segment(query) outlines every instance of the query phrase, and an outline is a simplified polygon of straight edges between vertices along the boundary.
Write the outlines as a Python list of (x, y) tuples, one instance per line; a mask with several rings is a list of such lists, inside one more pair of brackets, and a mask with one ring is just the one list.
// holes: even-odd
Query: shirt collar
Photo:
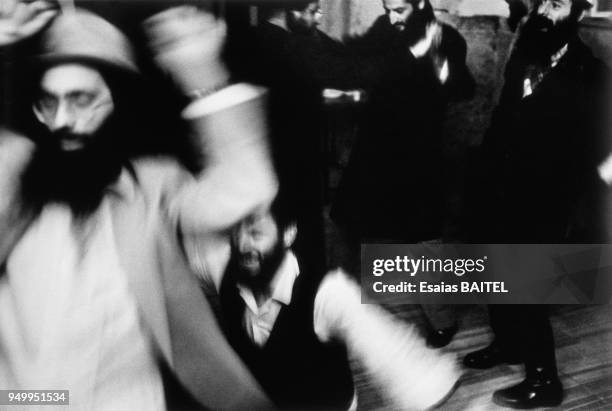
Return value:
[(292, 299), (292, 293), (294, 284), (300, 272), (299, 265), (296, 257), (292, 251), (288, 251), (280, 266), (270, 284), (271, 294), (272, 299), (289, 306)]
[[(292, 251), (288, 251), (271, 281), (270, 286), (270, 296), (269, 300), (273, 300), (285, 305), (290, 305), (292, 298), (293, 288), (296, 280), (300, 273), (299, 264), (295, 255)], [(254, 298), (251, 290), (243, 284), (236, 284), (241, 296), (249, 306), (254, 303)], [(252, 309), (255, 307), (250, 307)]]

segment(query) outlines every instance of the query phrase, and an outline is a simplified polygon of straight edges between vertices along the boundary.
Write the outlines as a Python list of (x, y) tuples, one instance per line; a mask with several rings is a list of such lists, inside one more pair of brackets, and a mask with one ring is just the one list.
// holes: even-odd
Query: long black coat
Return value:
[(441, 235), (443, 215), (443, 200), (441, 179), (443, 167), (442, 156), (442, 128), (448, 99), (466, 97), (473, 93), (474, 81), (465, 64), (467, 45), (461, 35), (450, 26), (443, 25), (442, 42), (437, 52), (448, 59), (450, 74), (448, 81), (442, 86), (429, 56), (418, 60), (410, 54), (407, 39), (390, 24), (387, 16), (381, 16), (363, 38), (357, 40), (352, 46), (360, 58), (361, 75), (370, 95), (358, 138), (333, 211), (334, 218), (361, 239), (382, 239), (395, 241), (414, 242), (435, 238)]
[(576, 37), (569, 45), (567, 53), (529, 96), (522, 98), (525, 64), (519, 53), (515, 52), (507, 65), (504, 89), (498, 106), (494, 112), (490, 127), (475, 159), (472, 178), (471, 205), (474, 240), (490, 242), (595, 242), (602, 240), (602, 214), (604, 186), (597, 174), (597, 167), (607, 154), (604, 114), (608, 72), (603, 63), (594, 58), (589, 49)]

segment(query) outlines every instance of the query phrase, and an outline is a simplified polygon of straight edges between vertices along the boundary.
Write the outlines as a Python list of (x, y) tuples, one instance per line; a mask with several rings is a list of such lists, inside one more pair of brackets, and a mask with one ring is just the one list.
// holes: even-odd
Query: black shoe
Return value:
[(533, 380), (526, 379), (520, 383), (494, 392), (493, 397), (493, 401), (498, 405), (518, 409), (529, 409), (541, 407), (555, 407), (561, 404), (563, 399), (563, 389), (560, 381), (557, 377), (549, 379)]
[(430, 330), (428, 334), (426, 339), (427, 345), (433, 348), (441, 348), (447, 346), (451, 341), (456, 333), (458, 329), (456, 325), (455, 326), (448, 328), (437, 330)]
[(488, 346), (480, 350), (475, 351), (468, 354), (464, 357), (463, 362), (465, 367), (476, 369), (487, 369), (503, 363), (510, 364), (520, 364), (521, 362), (520, 358), (516, 355), (512, 355), (505, 352), (494, 342)]

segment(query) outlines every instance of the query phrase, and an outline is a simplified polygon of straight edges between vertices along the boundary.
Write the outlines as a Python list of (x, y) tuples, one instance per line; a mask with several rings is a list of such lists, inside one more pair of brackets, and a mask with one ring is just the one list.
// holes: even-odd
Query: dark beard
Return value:
[(226, 274), (230, 275), (233, 280), (244, 284), (254, 290), (264, 291), (268, 287), (270, 283), (283, 261), (287, 251), (279, 241), (271, 253), (264, 257), (261, 263), (259, 272), (255, 275), (243, 267), (240, 263), (240, 253), (234, 248), (232, 248), (231, 256), (227, 267)]
[(48, 132), (43, 132), (38, 143), (37, 148), (23, 178), (23, 190), (25, 200), (36, 209), (41, 209), (46, 203), (55, 202), (68, 205), (76, 216), (83, 217), (89, 215), (98, 208), (105, 194), (105, 189), (119, 177), (124, 162), (123, 157), (114, 147), (118, 137), (114, 130), (112, 116), (100, 130), (93, 135), (84, 149), (68, 152), (59, 148), (58, 133)]
[[(523, 27), (515, 47), (515, 55), (521, 58), (527, 64), (546, 66), (550, 63), (552, 56), (560, 50), (564, 45), (568, 43), (577, 32), (578, 28), (578, 22), (573, 15), (555, 25), (549, 20), (541, 16), (532, 14)], [(542, 28), (547, 28), (547, 31), (543, 31)]]

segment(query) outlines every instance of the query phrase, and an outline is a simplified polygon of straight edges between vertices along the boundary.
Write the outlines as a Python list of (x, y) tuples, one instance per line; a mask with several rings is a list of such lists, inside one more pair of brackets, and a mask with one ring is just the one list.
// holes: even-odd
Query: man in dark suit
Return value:
[(352, 50), (363, 61), (378, 61), (378, 65), (362, 65), (360, 75), (368, 81), (369, 102), (361, 130), (333, 212), (335, 220), (348, 231), (352, 232), (357, 241), (376, 240), (412, 243), (438, 238), (442, 235), (443, 202), (440, 178), (443, 165), (441, 151), (442, 126), (447, 102), (451, 98), (467, 97), (473, 92), (474, 82), (465, 64), (467, 47), (465, 41), (455, 29), (437, 22), (431, 5), (428, 1), (384, 0), (386, 14), (379, 17), (365, 35), (349, 43)]
[[(447, 104), (452, 101), (472, 97), (475, 83), (466, 65), (467, 45), (462, 36), (453, 27), (437, 22), (430, 1), (386, 0), (382, 2), (386, 13), (378, 18), (364, 36), (348, 42), (349, 47), (358, 58), (359, 77), (369, 96), (359, 135), (341, 185), (332, 212), (335, 221), (345, 230), (357, 249), (360, 242), (377, 241), (401, 243), (414, 243), (442, 238), (446, 211), (442, 177), (444, 169), (442, 133)], [(430, 345), (440, 347), (449, 343), (456, 330), (455, 318), (449, 311), (437, 306), (428, 306), (425, 311), (432, 325), (428, 338)]]
[(316, 261), (310, 261), (293, 248), (299, 234), (294, 205), (295, 196), (287, 195), (287, 188), (282, 188), (269, 209), (262, 208), (245, 218), (231, 233), (229, 259), (222, 267), (224, 273), (219, 277), (203, 258), (200, 272), (203, 285), (219, 297), (221, 321), (226, 331), (228, 339), (273, 402), (281, 409), (309, 409), (356, 410), (356, 397), (348, 358), (359, 364), (393, 409), (427, 409), (446, 400), (454, 390), (458, 375), (454, 357), (426, 348), (418, 332), (375, 305), (361, 304), (361, 292), (357, 283), (340, 270), (318, 274)]
[(232, 253), (219, 292), (222, 316), (226, 326), (228, 339), (276, 405), (283, 409), (349, 409), (354, 399), (355, 392), (345, 346), (332, 342), (323, 342), (316, 331), (322, 321), (315, 316), (315, 300), (322, 276), (316, 273), (312, 261), (296, 256), (292, 248), (298, 233), (295, 218), (290, 205), (291, 201), (281, 194), (273, 203), (271, 209), (248, 217), (234, 230), (231, 241)]
[[(603, 239), (597, 232), (602, 223), (593, 218), (597, 214), (599, 193), (604, 192), (603, 183), (597, 175), (597, 167), (607, 152), (602, 145), (603, 122), (599, 112), (603, 108), (604, 84), (608, 75), (604, 65), (594, 57), (578, 36), (578, 24), (591, 4), (585, 0), (538, 0), (522, 28), (506, 68), (504, 89), (481, 148), (480, 164), (474, 177), (475, 187), (473, 199), (475, 242), (498, 243), (564, 243), (579, 242), (598, 243)], [(483, 369), (502, 363), (525, 363), (526, 379), (519, 384), (494, 392), (494, 400), (499, 404), (515, 408), (529, 408), (560, 405), (564, 394), (557, 370), (553, 335), (546, 307), (539, 305), (500, 306), (489, 306), (491, 326), (496, 337), (490, 346), (466, 355), (464, 363), (467, 367)]]

